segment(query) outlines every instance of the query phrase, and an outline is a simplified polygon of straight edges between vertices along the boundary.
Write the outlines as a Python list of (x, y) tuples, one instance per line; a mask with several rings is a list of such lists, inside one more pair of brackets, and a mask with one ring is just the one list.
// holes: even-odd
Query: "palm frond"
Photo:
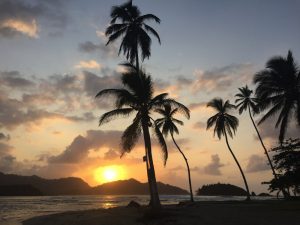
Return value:
[(160, 44), (161, 44), (161, 40), (158, 33), (150, 26), (146, 24), (143, 24), (146, 30), (150, 32), (150, 33), (156, 37), (159, 43)]
[(130, 108), (119, 108), (121, 109), (116, 109), (105, 113), (100, 117), (99, 122), (99, 126), (100, 126), (111, 121), (112, 120), (118, 117), (127, 117), (131, 115), (134, 111), (134, 109)]
[(147, 14), (143, 15), (137, 18), (136, 21), (140, 23), (143, 23), (147, 20), (155, 20), (156, 23), (160, 23), (161, 22), (159, 18), (156, 16), (152, 14)]
[(126, 129), (123, 133), (121, 141), (121, 147), (122, 151), (121, 156), (122, 156), (126, 153), (130, 152), (133, 148), (137, 142), (141, 134), (141, 122), (139, 116), (137, 116), (133, 121), (133, 123), (129, 126)]
[(163, 157), (163, 161), (165, 166), (168, 158), (168, 151), (166, 143), (164, 138), (159, 128), (156, 123), (153, 123), (153, 129), (156, 137), (158, 141), (162, 151)]

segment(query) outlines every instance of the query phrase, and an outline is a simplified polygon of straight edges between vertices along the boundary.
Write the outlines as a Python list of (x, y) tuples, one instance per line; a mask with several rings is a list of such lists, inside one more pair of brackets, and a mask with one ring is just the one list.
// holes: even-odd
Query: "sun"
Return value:
[(108, 168), (104, 170), (103, 174), (104, 178), (108, 181), (112, 181), (115, 180), (116, 176), (117, 178), (117, 172), (116, 170), (111, 168)]
[(95, 170), (94, 171), (94, 178), (97, 183), (102, 183), (109, 182), (117, 180), (120, 180), (125, 178), (125, 172), (122, 166), (112, 165), (112, 166), (100, 167)]

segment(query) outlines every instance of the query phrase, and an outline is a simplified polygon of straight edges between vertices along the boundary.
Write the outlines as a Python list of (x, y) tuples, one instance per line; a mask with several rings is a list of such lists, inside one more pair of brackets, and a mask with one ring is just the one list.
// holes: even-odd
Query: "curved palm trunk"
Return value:
[(144, 119), (142, 121), (142, 126), (144, 138), (144, 142), (146, 151), (146, 155), (147, 159), (146, 158), (147, 170), (148, 182), (149, 186), (150, 196), (150, 204), (153, 210), (159, 210), (161, 207), (160, 201), (158, 193), (156, 180), (154, 166), (153, 162), (151, 146), (151, 141), (148, 126), (148, 121)]
[(173, 136), (173, 134), (171, 134), (172, 139), (175, 145), (179, 151), (182, 155), (186, 163), (187, 168), (188, 172), (189, 185), (190, 193), (190, 198), (191, 202), (194, 202), (193, 195), (192, 186), (191, 179), (190, 170), (189, 166), (188, 161), (184, 154), (177, 144)]
[(238, 167), (243, 178), (244, 183), (246, 188), (247, 194), (247, 199), (245, 200), (250, 200), (250, 194), (247, 181), (246, 182), (246, 178), (240, 165), (231, 148), (229, 144), (226, 131), (224, 132), (227, 146), (235, 161)]
[(138, 44), (136, 39), (136, 47), (135, 45), (136, 49), (136, 67), (138, 70), (139, 72), (139, 61), (138, 48)]
[[(265, 154), (266, 155), (270, 166), (274, 177), (276, 181), (277, 179), (278, 181), (278, 177), (276, 173), (273, 165), (269, 155), (265, 146), (263, 142), (257, 127), (252, 116), (251, 111), (249, 106), (248, 109), (249, 115), (255, 129), (261, 144), (264, 150)], [(288, 198), (289, 196), (289, 195), (284, 189), (283, 187), (282, 190), (280, 191), (282, 191), (285, 198)]]

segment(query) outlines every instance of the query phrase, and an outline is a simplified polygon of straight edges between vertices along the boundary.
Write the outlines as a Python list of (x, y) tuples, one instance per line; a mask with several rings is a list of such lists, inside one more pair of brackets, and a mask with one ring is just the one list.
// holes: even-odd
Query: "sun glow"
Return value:
[(125, 178), (125, 172), (123, 168), (124, 167), (112, 165), (114, 166), (101, 167), (97, 168), (94, 172), (94, 179), (99, 183), (112, 182), (110, 181), (120, 180)]

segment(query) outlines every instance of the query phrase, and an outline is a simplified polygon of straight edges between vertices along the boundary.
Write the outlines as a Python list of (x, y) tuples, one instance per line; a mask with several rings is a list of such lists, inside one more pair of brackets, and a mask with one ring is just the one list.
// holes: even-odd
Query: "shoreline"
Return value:
[(66, 212), (35, 217), (28, 219), (22, 222), (23, 225), (103, 225), (118, 225), (159, 224), (178, 224), (225, 225), (280, 225), (285, 224), (294, 225), (298, 225), (300, 220), (300, 201), (270, 200), (259, 201), (253, 200), (249, 202), (243, 201), (212, 201), (189, 203), (184, 203), (169, 205), (164, 205), (161, 214), (154, 218), (147, 217), (150, 208), (146, 206), (136, 207), (128, 207), (124, 206), (105, 209), (97, 209)]

